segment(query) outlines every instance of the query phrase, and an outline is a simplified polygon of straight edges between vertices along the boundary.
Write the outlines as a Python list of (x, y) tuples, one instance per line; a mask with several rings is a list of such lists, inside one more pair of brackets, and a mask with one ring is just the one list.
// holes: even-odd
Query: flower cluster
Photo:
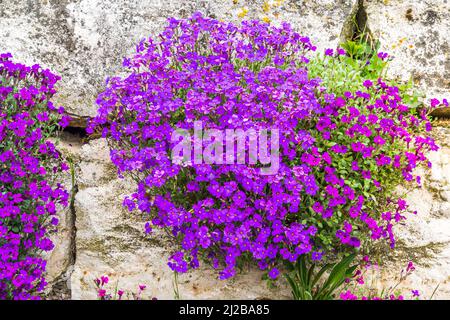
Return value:
[[(220, 268), (220, 279), (232, 278), (241, 259), (253, 260), (274, 279), (278, 274), (277, 265), (282, 260), (295, 262), (300, 255), (310, 254), (313, 260), (319, 260), (330, 250), (352, 250), (366, 242), (387, 239), (394, 245), (393, 224), (405, 218), (406, 203), (388, 193), (390, 187), (401, 180), (421, 182), (412, 172), (420, 163), (428, 163), (424, 152), (438, 149), (432, 138), (419, 135), (430, 128), (425, 109), (411, 108), (402, 103), (402, 91), (379, 78), (362, 82), (359, 89), (338, 96), (317, 77), (311, 77), (308, 68), (310, 56), (316, 49), (307, 38), (293, 31), (288, 23), (284, 23), (279, 27), (256, 21), (245, 21), (239, 26), (204, 17), (196, 12), (191, 18), (179, 20), (171, 18), (163, 32), (155, 39), (142, 40), (137, 46), (135, 55), (124, 60), (124, 66), (130, 70), (129, 76), (108, 78), (106, 89), (98, 97), (98, 114), (90, 123), (89, 132), (100, 131), (111, 145), (111, 159), (118, 169), (120, 175), (129, 174), (137, 181), (137, 190), (123, 201), (130, 210), (137, 208), (151, 217), (145, 231), (151, 232), (153, 227), (168, 229), (179, 242), (180, 248), (170, 257), (169, 266), (179, 273), (198, 267), (200, 258), (209, 260), (215, 268)], [(280, 165), (277, 174), (261, 175), (264, 163), (244, 164), (186, 164), (173, 162), (171, 151), (176, 143), (171, 138), (176, 128), (192, 131), (196, 120), (201, 120), (206, 129), (253, 129), (258, 132), (275, 128), (280, 132), (279, 151)], [(345, 50), (327, 51), (326, 59), (336, 59), (345, 54)], [(215, 141), (205, 139), (200, 147), (207, 151)]]
[(68, 168), (53, 145), (48, 139), (55, 131), (58, 125), (65, 126), (70, 119), (64, 115), (64, 109), (55, 107), (49, 99), (55, 92), (54, 85), (60, 78), (37, 65), (31, 67), (12, 62), (10, 54), (0, 54), (0, 61), (0, 299), (37, 299), (46, 284), (44, 277), (46, 262), (38, 254), (43, 251), (49, 251), (54, 247), (48, 235), (58, 223), (56, 215), (58, 208), (67, 205), (68, 195), (63, 186), (53, 181), (56, 174)]

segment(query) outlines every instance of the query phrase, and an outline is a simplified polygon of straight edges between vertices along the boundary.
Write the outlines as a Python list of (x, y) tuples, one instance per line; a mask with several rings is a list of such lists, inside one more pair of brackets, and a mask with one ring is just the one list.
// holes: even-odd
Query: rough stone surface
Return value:
[(239, 14), (249, 10), (244, 19), (269, 17), (273, 22), (288, 21), (301, 33), (310, 36), (320, 49), (326, 46), (336, 46), (343, 27), (353, 8), (354, 0), (290, 1), (268, 1), (273, 5), (264, 12), (263, 1), (249, 1), (217, 0), (212, 1), (200, 0), (157, 0), (149, 1), (131, 0), (66, 0), (62, 1), (46, 0), (33, 1), (11, 0), (2, 0), (0, 4), (0, 51), (9, 51), (19, 60), (29, 64), (38, 63), (53, 70), (62, 76), (57, 101), (62, 104), (71, 112), (79, 116), (95, 116), (95, 98), (100, 91), (106, 77), (118, 74), (123, 57), (132, 53), (139, 39), (157, 35), (163, 28), (168, 17), (187, 17), (195, 11), (201, 11), (206, 15), (229, 21), (240, 22)]
[(392, 251), (388, 256), (387, 262), (383, 269), (384, 283), (389, 284), (396, 275), (400, 274), (401, 269), (406, 267), (407, 262), (411, 260), (416, 263), (416, 270), (407, 280), (402, 287), (406, 289), (417, 289), (421, 291), (424, 298), (429, 298), (432, 294), (434, 289), (439, 285), (434, 297), (438, 299), (450, 299), (450, 197), (448, 197), (450, 189), (450, 128), (437, 126), (433, 130), (433, 134), (441, 148), (438, 152), (428, 154), (433, 167), (422, 174), (424, 187), (415, 189), (409, 192), (406, 197), (411, 212), (417, 211), (416, 215), (411, 213), (405, 223), (396, 230), (399, 242), (397, 249)]
[(391, 63), (388, 72), (390, 76), (399, 78), (406, 81), (412, 77), (413, 81), (421, 86), (428, 98), (448, 96), (450, 89), (450, 59), (449, 55), (450, 49), (449, 41), (450, 27), (450, 1), (446, 0), (365, 0), (364, 5), (367, 15), (367, 26), (374, 38), (380, 41), (381, 49), (395, 57)]

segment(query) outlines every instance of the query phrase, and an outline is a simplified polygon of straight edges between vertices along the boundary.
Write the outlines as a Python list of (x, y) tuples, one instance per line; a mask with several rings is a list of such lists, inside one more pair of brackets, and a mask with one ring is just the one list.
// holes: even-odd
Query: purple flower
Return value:
[(98, 297), (103, 298), (106, 296), (106, 290), (102, 289), (99, 289), (98, 292)]
[(277, 268), (273, 268), (269, 271), (268, 275), (271, 279), (275, 279), (277, 278), (279, 274), (279, 270)]
[(334, 51), (332, 50), (334, 49), (327, 48), (329, 49), (325, 49), (325, 55), (328, 56), (333, 56)]
[(312, 252), (311, 258), (313, 261), (317, 261), (321, 260), (323, 256), (323, 252), (315, 251), (316, 252)]
[(383, 52), (380, 52), (377, 54), (378, 58), (379, 58), (383, 60), (385, 60), (388, 56), (388, 54)]
[(346, 55), (346, 51), (342, 48), (337, 48), (336, 51), (337, 49), (337, 54), (340, 55)]
[(387, 142), (380, 136), (376, 136), (374, 139), (374, 143), (378, 144), (379, 145), (383, 145)]
[(368, 88), (373, 86), (373, 82), (369, 80), (365, 80), (363, 83), (363, 87), (364, 85), (367, 89)]
[(431, 99), (430, 103), (432, 108), (433, 108), (439, 105), (440, 103), (440, 101), (438, 99), (434, 98), (432, 99)]

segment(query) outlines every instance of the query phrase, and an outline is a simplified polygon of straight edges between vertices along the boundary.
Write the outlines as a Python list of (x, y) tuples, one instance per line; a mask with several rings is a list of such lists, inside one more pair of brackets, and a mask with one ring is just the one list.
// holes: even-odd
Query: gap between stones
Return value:
[(354, 5), (349, 15), (345, 20), (340, 34), (340, 42), (344, 43), (348, 41), (364, 41), (368, 43), (373, 47), (377, 43), (373, 36), (368, 26), (368, 18), (365, 6), (364, 0), (357, 0)]
[(66, 256), (68, 257), (67, 266), (60, 276), (53, 281), (51, 285), (51, 289), (48, 295), (51, 299), (72, 299), (72, 294), (70, 281), (76, 260), (76, 237), (77, 231), (76, 224), (76, 220), (75, 197), (79, 190), (75, 175), (75, 164), (70, 164), (71, 182), (70, 201), (67, 210), (67, 214), (66, 218), (67, 228), (69, 231), (69, 251)]

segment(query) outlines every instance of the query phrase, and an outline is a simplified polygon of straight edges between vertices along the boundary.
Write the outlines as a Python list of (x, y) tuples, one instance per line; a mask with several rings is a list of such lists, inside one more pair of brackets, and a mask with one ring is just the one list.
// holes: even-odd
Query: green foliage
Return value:
[(401, 93), (403, 103), (415, 109), (423, 104), (424, 94), (415, 88), (412, 79), (405, 83), (400, 83), (394, 80), (390, 81), (385, 79), (387, 69), (389, 65), (390, 58), (382, 58), (378, 55), (379, 51), (379, 41), (373, 46), (362, 40), (356, 41), (348, 41), (340, 45), (346, 51), (346, 55), (340, 55), (331, 57), (324, 55), (317, 55), (309, 62), (308, 67), (309, 74), (311, 78), (320, 78), (323, 86), (333, 93), (339, 96), (343, 95), (346, 91), (353, 92), (360, 90), (364, 90), (363, 83), (366, 80), (377, 81), (380, 77), (389, 84), (397, 86)]
[[(346, 279), (352, 276), (358, 265), (351, 265), (355, 258), (356, 254), (351, 254), (336, 263), (327, 263), (319, 268), (314, 261), (309, 261), (306, 255), (301, 255), (295, 264), (288, 265), (290, 272), (285, 274), (287, 280), (292, 290), (293, 299), (298, 300), (329, 300), (334, 299), (341, 290)], [(326, 275), (325, 280), (322, 278)]]

